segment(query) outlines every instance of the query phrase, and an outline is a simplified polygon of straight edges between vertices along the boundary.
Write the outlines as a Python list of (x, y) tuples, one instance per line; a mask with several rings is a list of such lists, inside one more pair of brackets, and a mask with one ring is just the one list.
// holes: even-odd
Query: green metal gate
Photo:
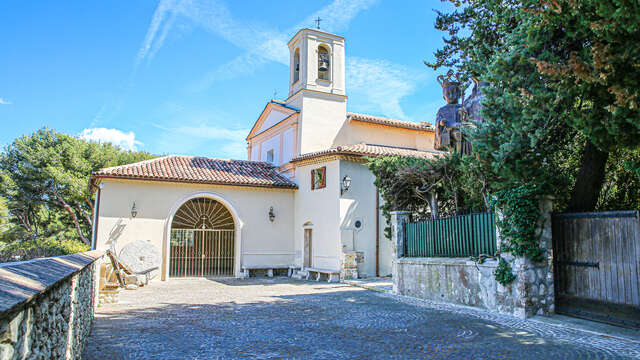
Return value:
[(462, 257), (477, 256), (481, 254), (494, 255), (497, 251), (494, 213), (477, 213), (419, 222), (407, 223), (405, 229), (406, 233), (405, 256), (410, 257)]

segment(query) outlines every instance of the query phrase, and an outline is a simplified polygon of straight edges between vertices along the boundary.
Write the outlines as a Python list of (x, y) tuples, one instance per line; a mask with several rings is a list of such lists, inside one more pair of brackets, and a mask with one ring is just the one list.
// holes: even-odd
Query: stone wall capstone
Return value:
[(97, 282), (96, 278), (98, 263), (104, 254), (100, 250), (77, 254), (19, 262), (0, 264), (0, 359), (81, 359), (84, 346), (91, 330), (97, 297)]

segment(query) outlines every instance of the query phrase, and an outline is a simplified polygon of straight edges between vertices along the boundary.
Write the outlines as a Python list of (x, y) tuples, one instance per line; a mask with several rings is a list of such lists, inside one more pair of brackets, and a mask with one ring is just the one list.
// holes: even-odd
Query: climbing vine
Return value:
[(505, 285), (510, 284), (517, 277), (513, 274), (512, 269), (508, 262), (501, 257), (500, 256), (498, 265), (494, 271), (494, 277), (500, 284)]
[[(516, 256), (523, 256), (535, 262), (544, 261), (545, 250), (540, 247), (540, 236), (538, 223), (541, 216), (539, 201), (543, 193), (538, 186), (527, 185), (521, 185), (513, 188), (500, 190), (494, 193), (492, 205), (499, 209), (501, 214), (496, 223), (504, 240), (501, 246), (500, 252), (509, 252)], [(502, 285), (507, 285), (516, 279), (508, 262), (500, 257), (498, 266), (494, 272), (495, 279)]]
[(540, 216), (539, 200), (541, 196), (539, 189), (528, 185), (523, 185), (510, 189), (500, 190), (496, 192), (493, 202), (497, 209), (500, 209), (502, 216), (496, 221), (503, 238), (508, 239), (503, 244), (503, 248), (499, 251), (507, 251), (517, 256), (524, 256), (535, 262), (539, 262), (543, 260), (545, 251), (540, 246), (540, 234), (538, 230), (538, 223)]

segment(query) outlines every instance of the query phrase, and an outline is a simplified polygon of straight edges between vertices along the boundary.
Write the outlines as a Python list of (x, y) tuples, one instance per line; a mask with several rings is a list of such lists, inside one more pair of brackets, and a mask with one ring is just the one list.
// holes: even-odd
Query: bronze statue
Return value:
[(467, 121), (472, 121), (476, 123), (483, 123), (484, 121), (480, 114), (482, 106), (481, 104), (485, 97), (481, 90), (483, 88), (489, 85), (489, 82), (481, 81), (475, 77), (472, 78), (474, 85), (472, 92), (468, 99), (464, 99), (464, 107), (468, 118)]
[(443, 90), (443, 97), (448, 104), (439, 109), (436, 115), (436, 129), (435, 142), (434, 146), (436, 150), (451, 151), (467, 154), (471, 154), (471, 144), (463, 138), (461, 128), (466, 121), (466, 112), (464, 106), (458, 103), (462, 95), (461, 83), (450, 69), (446, 76), (440, 75), (437, 79)]

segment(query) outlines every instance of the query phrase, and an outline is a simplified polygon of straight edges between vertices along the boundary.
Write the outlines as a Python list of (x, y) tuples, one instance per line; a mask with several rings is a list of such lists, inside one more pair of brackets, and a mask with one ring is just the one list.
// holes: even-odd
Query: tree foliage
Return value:
[[(560, 197), (573, 190), (572, 201), (565, 202), (577, 210), (593, 210), (605, 177), (605, 167), (609, 152), (637, 148), (640, 143), (640, 109), (637, 104), (640, 85), (640, 43), (634, 40), (640, 38), (640, 4), (634, 1), (596, 0), (575, 1), (571, 0), (508, 0), (451, 0), (457, 9), (450, 13), (440, 13), (436, 23), (437, 28), (446, 32), (445, 46), (435, 54), (435, 62), (428, 64), (434, 68), (453, 67), (466, 74), (477, 76), (493, 85), (485, 90), (483, 117), (487, 122), (473, 133), (473, 144), (489, 179), (489, 192), (527, 185), (544, 193), (561, 193)], [(558, 153), (571, 146), (571, 142), (580, 140), (584, 143), (574, 145), (583, 152), (579, 155), (579, 175), (566, 175), (559, 171)], [(567, 183), (568, 177), (573, 177), (575, 183)]]
[[(435, 216), (451, 216), (461, 213), (475, 210), (479, 211), (487, 209), (488, 203), (484, 182), (475, 180), (482, 179), (482, 175), (478, 172), (477, 163), (469, 156), (462, 156), (458, 154), (443, 154), (443, 156), (427, 159), (395, 156), (370, 158), (367, 165), (376, 177), (375, 184), (378, 188), (384, 202), (381, 209), (390, 224), (390, 211), (401, 210), (411, 212), (414, 219), (423, 219)], [(434, 194), (437, 202), (437, 215), (433, 213), (430, 194)]]
[[(445, 45), (435, 53), (435, 61), (425, 64), (437, 70), (452, 68), (464, 78), (476, 77), (491, 84), (483, 90), (485, 96), (481, 115), (484, 121), (474, 128), (464, 131), (473, 144), (474, 156), (449, 155), (437, 161), (390, 159), (377, 159), (370, 164), (389, 207), (395, 210), (408, 210), (420, 215), (426, 213), (428, 200), (421, 197), (417, 189), (434, 188), (446, 216), (456, 213), (461, 208), (477, 206), (480, 198), (500, 209), (503, 216), (498, 224), (507, 239), (502, 250), (525, 256), (535, 261), (541, 260), (543, 254), (536, 231), (539, 214), (538, 200), (545, 195), (554, 195), (557, 210), (581, 211), (640, 207), (640, 162), (638, 158), (640, 143), (640, 38), (640, 3), (636, 1), (602, 0), (449, 0), (455, 7), (454, 11), (438, 13), (436, 28), (446, 33)], [(504, 284), (514, 280), (508, 264), (502, 260), (496, 276)], [(455, 174), (451, 181), (446, 174)]]
[(0, 154), (0, 196), (5, 198), (11, 230), (11, 234), (3, 233), (3, 240), (35, 246), (38, 241), (56, 241), (80, 240), (86, 244), (90, 242), (90, 236), (93, 218), (93, 191), (89, 190), (88, 182), (91, 172), (102, 168), (134, 162), (151, 158), (150, 154), (141, 152), (125, 151), (111, 144), (102, 144), (91, 142), (43, 128), (30, 135), (18, 138)]
[(605, 182), (598, 201), (598, 210), (632, 210), (640, 208), (640, 149), (637, 148), (633, 149), (619, 149), (612, 153), (607, 164)]

